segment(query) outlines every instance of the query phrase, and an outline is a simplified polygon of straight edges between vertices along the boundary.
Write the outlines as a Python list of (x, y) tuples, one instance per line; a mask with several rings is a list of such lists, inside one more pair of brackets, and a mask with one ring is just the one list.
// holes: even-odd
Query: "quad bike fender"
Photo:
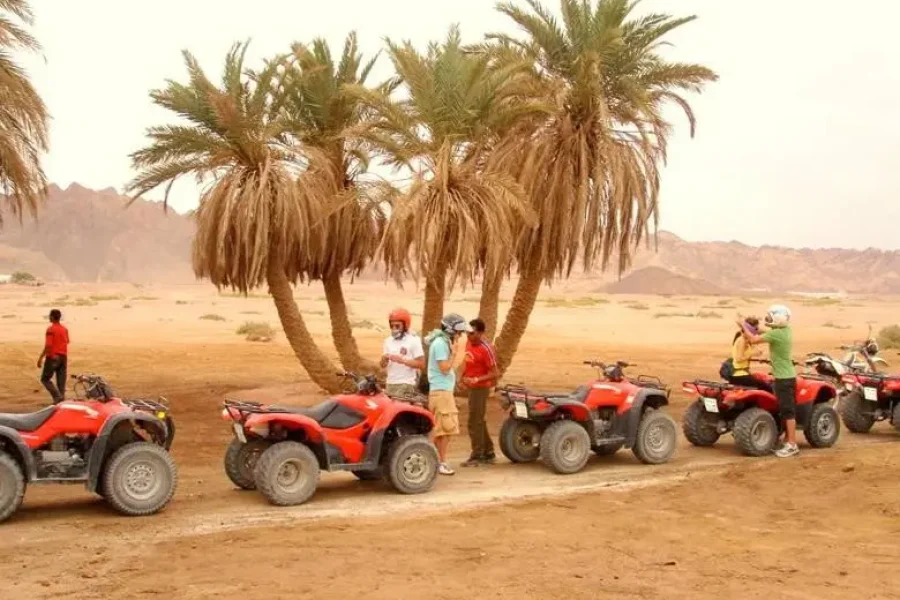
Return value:
[(834, 385), (828, 382), (813, 380), (806, 380), (798, 379), (796, 398), (796, 422), (805, 427), (812, 415), (812, 411), (814, 406), (821, 403), (826, 403), (836, 398), (837, 391)]
[(249, 415), (244, 424), (245, 429), (253, 432), (254, 429), (265, 429), (277, 425), (293, 433), (299, 433), (302, 437), (301, 441), (320, 445), (324, 440), (324, 431), (321, 425), (313, 419), (305, 415), (286, 413), (261, 413)]
[[(123, 445), (137, 439), (144, 441), (150, 441), (168, 449), (167, 444), (171, 445), (171, 439), (174, 435), (174, 429), (170, 432), (165, 421), (161, 420), (154, 415), (137, 411), (130, 411), (116, 414), (110, 417), (106, 422), (92, 445), (88, 461), (88, 478), (86, 485), (88, 491), (95, 492), (98, 488), (100, 475), (107, 458), (116, 450)], [(150, 435), (151, 439), (147, 440), (138, 432), (137, 427)]]
[(389, 431), (393, 435), (399, 436), (410, 435), (427, 435), (434, 429), (435, 423), (433, 413), (423, 408), (412, 405), (398, 406), (398, 407), (385, 411), (376, 423), (368, 439), (364, 461), (368, 463), (379, 464), (383, 455), (385, 441)]
[(664, 393), (657, 390), (650, 390), (642, 389), (635, 394), (626, 418), (624, 420), (626, 429), (624, 433), (626, 440), (624, 446), (626, 448), (630, 448), (634, 445), (641, 419), (645, 410), (648, 408), (658, 409), (669, 404), (668, 398)]
[(26, 481), (32, 481), (36, 476), (36, 464), (32, 453), (30, 449), (25, 443), (17, 431), (11, 428), (4, 426), (0, 426), (0, 451), (5, 451), (11, 455), (22, 466)]
[(585, 404), (576, 400), (561, 399), (561, 400), (554, 399), (551, 403), (552, 408), (547, 411), (547, 416), (555, 416), (561, 413), (567, 418), (582, 423), (592, 423), (590, 411)]

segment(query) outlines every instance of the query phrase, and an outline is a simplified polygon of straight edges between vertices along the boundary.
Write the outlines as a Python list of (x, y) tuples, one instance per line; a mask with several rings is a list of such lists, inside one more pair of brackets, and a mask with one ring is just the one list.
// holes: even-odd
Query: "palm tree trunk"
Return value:
[(486, 326), (485, 337), (492, 342), (496, 331), (498, 319), (499, 305), (499, 296), (503, 279), (502, 274), (498, 274), (490, 278), (487, 273), (482, 281), (482, 290), (478, 317), (484, 321)]
[(322, 280), (326, 299), (329, 309), (333, 341), (343, 366), (347, 370), (356, 373), (370, 373), (376, 370), (374, 364), (362, 358), (353, 334), (346, 303), (342, 289), (342, 285), (339, 273), (329, 273), (324, 276)]
[(496, 341), (498, 366), (501, 374), (505, 373), (510, 364), (527, 327), (529, 319), (535, 305), (543, 279), (540, 271), (530, 272), (521, 273), (512, 302), (501, 331)]
[(446, 286), (446, 280), (447, 266), (439, 266), (435, 272), (426, 278), (426, 285), (423, 312), (422, 336), (437, 328), (443, 316), (444, 303)]
[(280, 262), (274, 258), (269, 263), (267, 274), (269, 291), (273, 298), (285, 334), (296, 356), (314, 382), (329, 393), (340, 393), (343, 381), (336, 373), (337, 369), (329, 359), (320, 350), (313, 339), (304, 321), (293, 296), (293, 289)]

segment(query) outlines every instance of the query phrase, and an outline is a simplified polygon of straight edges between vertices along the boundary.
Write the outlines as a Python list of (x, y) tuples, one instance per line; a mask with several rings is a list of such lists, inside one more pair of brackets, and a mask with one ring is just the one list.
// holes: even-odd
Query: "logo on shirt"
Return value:
[(407, 355), (408, 353), (407, 349), (406, 347), (402, 347), (400, 350), (400, 355), (403, 356)]

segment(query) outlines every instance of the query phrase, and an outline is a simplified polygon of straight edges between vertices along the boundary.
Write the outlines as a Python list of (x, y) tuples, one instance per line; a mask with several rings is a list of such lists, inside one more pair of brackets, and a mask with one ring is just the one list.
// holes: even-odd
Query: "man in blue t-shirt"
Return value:
[(454, 398), (454, 390), (456, 382), (456, 375), (454, 364), (458, 353), (457, 344), (460, 334), (471, 332), (471, 325), (461, 316), (452, 312), (443, 318), (439, 329), (432, 331), (425, 339), (428, 349), (427, 371), (429, 386), (429, 408), (435, 416), (434, 441), (437, 448), (440, 462), (438, 472), (443, 475), (453, 475), (454, 471), (447, 463), (446, 457), (450, 436), (459, 434), (458, 410)]

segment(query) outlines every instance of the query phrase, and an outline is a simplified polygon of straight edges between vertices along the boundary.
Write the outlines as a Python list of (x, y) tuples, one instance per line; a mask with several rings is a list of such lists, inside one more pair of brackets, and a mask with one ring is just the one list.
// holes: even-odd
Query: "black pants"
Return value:
[[(45, 359), (41, 378), (41, 382), (51, 395), (54, 404), (63, 401), (66, 387), (67, 373), (67, 356), (61, 355)], [(54, 375), (56, 379), (56, 386), (53, 381)]]
[(788, 379), (775, 379), (774, 392), (779, 404), (780, 417), (784, 420), (792, 420), (796, 419), (796, 378)]
[(771, 385), (756, 378), (750, 375), (741, 375), (737, 376), (733, 376), (728, 380), (730, 384), (745, 387), (757, 389), (769, 392), (774, 394), (774, 391)]

